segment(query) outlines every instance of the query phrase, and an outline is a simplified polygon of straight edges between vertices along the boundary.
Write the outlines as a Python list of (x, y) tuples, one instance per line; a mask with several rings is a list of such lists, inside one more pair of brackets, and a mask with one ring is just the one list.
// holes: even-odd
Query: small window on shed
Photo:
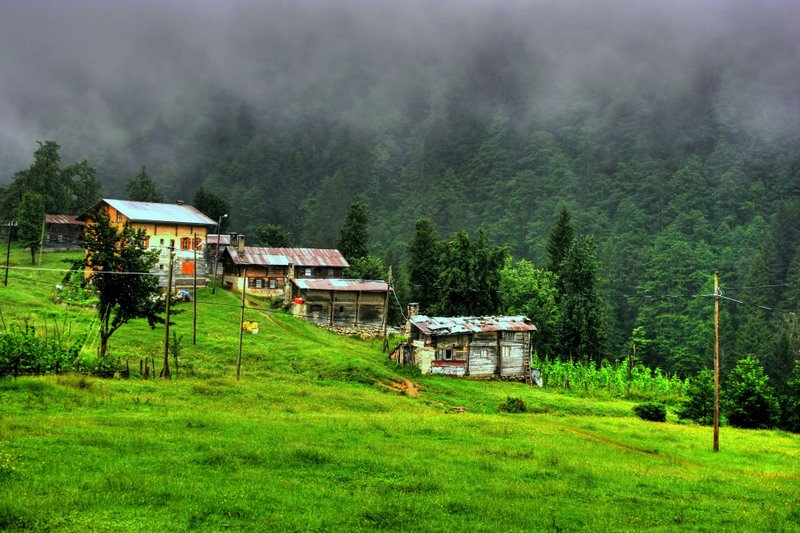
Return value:
[(270, 289), (274, 289), (277, 288), (277, 279), (269, 279), (269, 287)]
[(451, 349), (448, 349), (444, 350), (444, 359), (447, 360), (452, 360), (453, 356), (453, 350)]
[(312, 276), (312, 268), (308, 267), (306, 268), (305, 269), (305, 273), (304, 275), (309, 277)]

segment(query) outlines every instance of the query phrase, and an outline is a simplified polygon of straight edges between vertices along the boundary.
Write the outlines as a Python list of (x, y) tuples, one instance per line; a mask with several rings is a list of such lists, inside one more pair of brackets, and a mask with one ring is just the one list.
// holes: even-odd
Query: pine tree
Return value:
[(713, 424), (714, 416), (714, 375), (712, 371), (708, 369), (704, 369), (695, 376), (689, 379), (689, 386), (686, 392), (686, 398), (678, 412), (679, 419), (691, 420), (702, 425), (709, 425)]
[(588, 357), (599, 363), (601, 358), (604, 341), (602, 312), (603, 304), (598, 291), (597, 277), (598, 267), (595, 256), (594, 241), (589, 238), (575, 240), (561, 262), (559, 279), (561, 287), (559, 306), (558, 349), (564, 358)]
[(336, 246), (345, 258), (349, 262), (358, 258), (363, 258), (368, 256), (368, 248), (367, 248), (369, 232), (368, 228), (369, 216), (367, 205), (361, 202), (354, 202), (350, 207), (344, 222), (340, 230), (339, 239)]
[(561, 266), (566, 256), (574, 241), (574, 229), (571, 220), (570, 212), (566, 206), (562, 206), (558, 219), (549, 236), (547, 246), (547, 251), (549, 259), (547, 270), (560, 275)]
[(439, 299), (437, 291), (437, 279), (441, 268), (442, 260), (443, 244), (437, 233), (432, 221), (428, 218), (420, 218), (416, 221), (414, 233), (408, 248), (409, 256), (408, 269), (409, 273), (410, 295), (411, 301), (419, 303), (421, 313), (428, 313)]
[(256, 238), (260, 246), (273, 247), (288, 247), (292, 246), (292, 236), (290, 232), (280, 224), (268, 224), (265, 226), (260, 227), (256, 232)]
[(137, 176), (128, 180), (126, 187), (126, 191), (130, 200), (141, 202), (146, 202), (163, 203), (165, 200), (164, 194), (159, 189), (147, 173), (146, 169), (143, 165), (140, 172)]
[(200, 186), (193, 197), (192, 206), (213, 220), (221, 221), (219, 229), (220, 234), (224, 232), (229, 224), (230, 217), (222, 217), (230, 212), (231, 208), (230, 203), (225, 200), (221, 197), (215, 194), (205, 187)]

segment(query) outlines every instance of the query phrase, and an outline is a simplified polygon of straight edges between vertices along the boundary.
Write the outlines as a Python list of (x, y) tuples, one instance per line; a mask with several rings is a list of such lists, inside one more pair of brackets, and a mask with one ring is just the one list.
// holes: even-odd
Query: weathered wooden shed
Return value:
[(83, 249), (83, 245), (81, 239), (83, 234), (84, 222), (79, 220), (75, 216), (55, 214), (45, 214), (46, 238), (43, 244), (45, 249), (52, 250), (76, 250)]
[(530, 375), (531, 353), (531, 336), (537, 327), (525, 316), (461, 317), (428, 317), (420, 314), (408, 317), (408, 342), (396, 348), (390, 357), (400, 364), (412, 364), (417, 366), (425, 373), (482, 378), (497, 377), (507, 379), (529, 380)]
[(350, 327), (361, 329), (377, 329), (382, 327), (387, 310), (388, 283), (384, 281), (343, 279), (292, 279), (292, 313), (313, 322), (327, 326)]

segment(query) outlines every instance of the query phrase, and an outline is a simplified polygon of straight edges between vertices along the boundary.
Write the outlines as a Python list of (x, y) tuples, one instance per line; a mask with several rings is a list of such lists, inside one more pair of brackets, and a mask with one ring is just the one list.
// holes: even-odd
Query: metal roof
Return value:
[(535, 325), (525, 316), (465, 317), (429, 317), (422, 315), (416, 315), (409, 318), (411, 323), (426, 335), (442, 335), (500, 331), (537, 331)]
[(378, 280), (335, 279), (325, 279), (303, 278), (301, 279), (293, 279), (292, 281), (299, 289), (322, 290), (330, 290), (344, 292), (387, 292), (389, 287), (387, 282)]
[(227, 234), (208, 234), (207, 237), (206, 242), (210, 244), (217, 244), (226, 246), (231, 244), (231, 236)]
[(304, 248), (267, 248), (265, 253), (275, 255), (282, 255), (286, 257), (290, 263), (299, 266), (335, 267), (346, 268), (349, 264), (338, 250), (334, 249)]
[(286, 256), (267, 253), (268, 248), (258, 247), (245, 247), (244, 253), (239, 253), (235, 246), (229, 246), (224, 250), (231, 258), (234, 264), (241, 265), (276, 266), (288, 266), (289, 262)]
[[(133, 222), (145, 222), (211, 226), (215, 226), (217, 222), (208, 217), (190, 205), (143, 202), (113, 199), (103, 199), (88, 211), (94, 210), (96, 206), (103, 202), (108, 204)], [(85, 214), (80, 217), (85, 218)]]
[(46, 214), (45, 219), (46, 223), (51, 224), (59, 224), (84, 225), (84, 222), (79, 220), (74, 216), (70, 215), (50, 214)]

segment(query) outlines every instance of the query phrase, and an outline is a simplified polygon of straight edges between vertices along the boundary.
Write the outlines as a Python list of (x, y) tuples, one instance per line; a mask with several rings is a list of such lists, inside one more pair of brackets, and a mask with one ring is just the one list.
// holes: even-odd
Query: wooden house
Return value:
[(110, 217), (112, 224), (122, 225), (128, 223), (132, 228), (144, 230), (147, 235), (146, 245), (149, 249), (159, 251), (159, 260), (154, 271), (161, 274), (159, 284), (163, 287), (167, 286), (171, 251), (175, 253), (173, 272), (173, 287), (191, 287), (197, 277), (197, 284), (205, 284), (205, 270), (202, 251), (205, 245), (208, 229), (214, 227), (217, 223), (193, 207), (180, 202), (176, 204), (157, 203), (110, 199), (102, 199), (77, 219), (89, 223), (90, 214), (98, 210), (105, 210)]
[(223, 265), (223, 286), (240, 290), (244, 288), (249, 292), (275, 297), (284, 297), (284, 301), (288, 304), (291, 294), (290, 280), (296, 278), (332, 278), (341, 277), (344, 269), (349, 265), (340, 252), (332, 249), (248, 247), (244, 246), (243, 240), (239, 240), (236, 246), (228, 246), (222, 254), (220, 260)]
[(43, 243), (43, 248), (47, 250), (78, 250), (83, 248), (81, 240), (83, 234), (84, 222), (71, 215), (57, 215), (49, 214), (45, 216), (45, 233), (46, 237)]
[(531, 348), (531, 335), (537, 329), (525, 316), (463, 317), (431, 317), (415, 314), (408, 319), (408, 342), (397, 347), (390, 356), (398, 363), (417, 365), (423, 373), (482, 378), (496, 378), (530, 380)]
[[(219, 261), (225, 249), (235, 241), (235, 236), (227, 234), (207, 234), (207, 242), (203, 252), (204, 259), (206, 262), (207, 271), (213, 275), (220, 275), (222, 266)], [(217, 268), (215, 274), (213, 271), (216, 264)]]
[(387, 312), (389, 284), (385, 281), (342, 279), (317, 279), (302, 278), (291, 280), (292, 292), (292, 314), (321, 325), (348, 328), (373, 330), (383, 327)]

